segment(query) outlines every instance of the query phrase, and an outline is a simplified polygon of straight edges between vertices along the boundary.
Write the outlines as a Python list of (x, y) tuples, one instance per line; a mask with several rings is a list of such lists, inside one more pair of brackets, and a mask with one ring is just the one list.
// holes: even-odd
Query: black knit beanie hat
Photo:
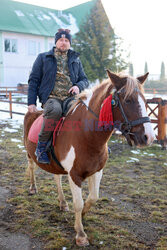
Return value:
[(59, 29), (57, 33), (55, 35), (55, 45), (56, 43), (60, 38), (64, 37), (68, 39), (71, 45), (72, 39), (72, 38), (70, 34), (70, 30), (66, 29)]

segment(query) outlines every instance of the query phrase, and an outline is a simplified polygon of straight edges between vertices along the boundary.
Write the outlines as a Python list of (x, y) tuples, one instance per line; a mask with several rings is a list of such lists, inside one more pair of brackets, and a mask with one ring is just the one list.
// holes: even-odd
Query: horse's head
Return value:
[(108, 75), (112, 82), (116, 90), (113, 96), (114, 101), (113, 102), (113, 112), (114, 122), (116, 122), (120, 125), (119, 127), (121, 131), (126, 138), (130, 146), (131, 145), (142, 146), (151, 144), (154, 141), (155, 137), (151, 124), (146, 111), (146, 101), (143, 94), (143, 90), (142, 86), (146, 79), (147, 79), (148, 73), (136, 79), (128, 76), (123, 76), (115, 74), (107, 70)]

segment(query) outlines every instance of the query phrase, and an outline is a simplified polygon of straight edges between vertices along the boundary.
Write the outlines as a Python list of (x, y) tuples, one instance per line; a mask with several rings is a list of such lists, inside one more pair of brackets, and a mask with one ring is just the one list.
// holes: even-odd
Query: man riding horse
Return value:
[(48, 52), (40, 53), (34, 63), (32, 69), (28, 82), (29, 86), (28, 91), (28, 112), (37, 112), (36, 104), (37, 96), (38, 96), (43, 108), (43, 122), (41, 130), (38, 139), (38, 143), (35, 154), (39, 163), (49, 164), (50, 162), (46, 149), (47, 144), (52, 134), (53, 130), (47, 128), (47, 120), (52, 120), (52, 124), (55, 124), (61, 118), (63, 110), (63, 102), (72, 94), (78, 94), (89, 85), (88, 80), (84, 72), (82, 64), (79, 58), (79, 54), (73, 50), (70, 49), (72, 39), (71, 37), (70, 30), (66, 29), (59, 29), (55, 36), (55, 46)]

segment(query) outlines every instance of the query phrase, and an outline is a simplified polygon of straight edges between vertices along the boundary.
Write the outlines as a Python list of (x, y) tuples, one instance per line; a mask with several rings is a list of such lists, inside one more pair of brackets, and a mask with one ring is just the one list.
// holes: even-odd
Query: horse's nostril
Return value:
[(144, 142), (146, 143), (148, 139), (147, 135), (144, 135), (143, 138)]

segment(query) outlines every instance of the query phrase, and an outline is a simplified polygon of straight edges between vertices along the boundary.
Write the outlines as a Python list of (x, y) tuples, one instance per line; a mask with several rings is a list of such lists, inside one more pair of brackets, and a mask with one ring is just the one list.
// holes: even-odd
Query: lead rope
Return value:
[(100, 118), (92, 111), (92, 109), (88, 108), (90, 107), (86, 105), (84, 101), (80, 98), (79, 97), (80, 102), (85, 105), (88, 110), (98, 119)]

